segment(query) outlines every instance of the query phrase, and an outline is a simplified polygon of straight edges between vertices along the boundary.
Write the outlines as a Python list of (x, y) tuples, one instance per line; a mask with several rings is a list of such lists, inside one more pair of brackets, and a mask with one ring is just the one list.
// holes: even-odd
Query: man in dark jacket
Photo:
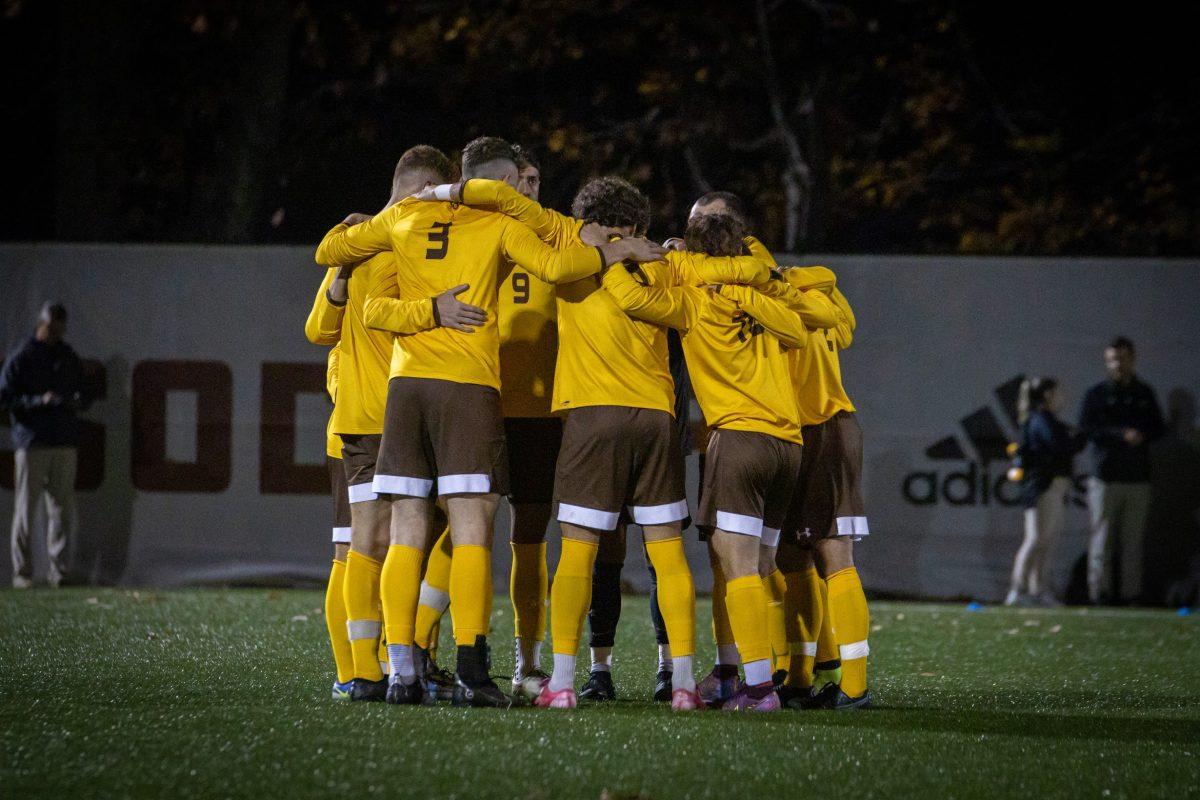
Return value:
[[(1138, 601), (1142, 597), (1144, 531), (1150, 499), (1150, 461), (1148, 444), (1165, 430), (1162, 415), (1153, 390), (1134, 375), (1135, 351), (1133, 343), (1125, 337), (1118, 337), (1106, 348), (1104, 356), (1109, 379), (1089, 389), (1083, 401), (1079, 426), (1091, 442), (1094, 466), (1088, 489), (1091, 530), (1088, 552), (1088, 582), (1090, 599), (1094, 603), (1110, 600)], [(1119, 567), (1119, 587), (1112, 584), (1111, 565), (1115, 553)]]
[(48, 303), (42, 308), (34, 334), (10, 354), (0, 373), (0, 406), (11, 413), (15, 463), (14, 478), (14, 513), (12, 531), (13, 586), (20, 589), (32, 586), (31, 525), (35, 508), (44, 495), (47, 502), (47, 541), (50, 560), (49, 583), (55, 587), (69, 576), (69, 545), (77, 529), (74, 493), (79, 423), (75, 412), (83, 405), (82, 363), (72, 348), (62, 340), (66, 327), (66, 311), (63, 305)]

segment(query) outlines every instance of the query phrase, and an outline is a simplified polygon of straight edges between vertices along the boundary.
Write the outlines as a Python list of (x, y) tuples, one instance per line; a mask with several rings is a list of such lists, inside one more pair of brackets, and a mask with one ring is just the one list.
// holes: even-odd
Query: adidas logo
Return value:
[[(1025, 376), (1017, 375), (994, 388), (995, 408), (989, 404), (976, 409), (959, 421), (964, 436), (951, 435), (936, 441), (925, 449), (925, 457), (934, 462), (967, 462), (965, 468), (935, 469), (913, 471), (905, 476), (901, 488), (905, 501), (914, 505), (931, 505), (943, 502), (952, 506), (1019, 506), (1021, 486), (1007, 480), (1006, 474), (1009, 463), (1007, 444), (1016, 439), (1020, 429), (1017, 409), (1020, 386)], [(1083, 489), (1077, 477), (1076, 482), (1077, 493), (1071, 500), (1078, 504)]]

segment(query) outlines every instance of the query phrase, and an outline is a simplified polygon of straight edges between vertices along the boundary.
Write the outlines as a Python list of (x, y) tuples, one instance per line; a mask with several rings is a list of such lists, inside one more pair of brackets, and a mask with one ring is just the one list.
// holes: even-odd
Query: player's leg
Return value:
[(347, 617), (345, 606), (344, 583), (347, 557), (351, 540), (352, 529), (346, 477), (342, 459), (327, 456), (327, 466), (331, 481), (331, 492), (334, 510), (332, 532), (334, 554), (324, 604), (325, 618), (336, 671), (336, 677), (332, 691), (333, 699), (348, 699), (354, 672), (353, 652), (351, 647), (346, 623)]
[(775, 560), (785, 576), (786, 585), (784, 600), (784, 609), (790, 660), (781, 699), (790, 707), (794, 706), (792, 701), (807, 698), (811, 692), (817, 647), (817, 636), (823, 614), (821, 587), (822, 583), (810, 551), (785, 534)]
[(773, 693), (771, 652), (767, 619), (767, 597), (758, 569), (760, 558), (760, 541), (758, 537), (740, 530), (732, 531), (716, 528), (710, 538), (726, 580), (725, 602), (733, 635), (745, 672), (745, 686), (724, 704), (727, 709), (739, 708), (743, 697), (749, 701), (749, 707), (757, 706), (762, 700), (771, 705), (769, 698)]
[(573, 707), (575, 703), (574, 686), (576, 662), (583, 625), (591, 600), (591, 581), (601, 533), (611, 535), (611, 531), (603, 531), (561, 521), (562, 533), (562, 550), (551, 588), (551, 630), (553, 642), (553, 669), (550, 678), (538, 699), (538, 705), (557, 708)]
[(771, 535), (764, 529), (763, 544), (760, 553), (759, 574), (763, 581), (768, 603), (768, 627), (773, 658), (773, 681), (777, 687), (783, 685), (790, 662), (790, 655), (784, 606), (786, 591), (786, 580), (775, 562), (779, 544), (779, 532), (775, 531)]
[[(658, 658), (654, 697), (655, 701), (665, 702), (671, 700), (673, 681), (673, 664), (668, 633), (659, 602), (657, 572), (650, 560), (648, 552), (643, 548), (647, 569), (650, 579), (650, 616), (655, 635)], [(687, 526), (681, 524), (681, 529)]]
[[(419, 594), (414, 637), (414, 643), (427, 652), (437, 645), (433, 635), (450, 603), (449, 584), (451, 567), (452, 547), (449, 526), (442, 525), (440, 534), (431, 548), (426, 560)], [(435, 524), (433, 530), (439, 529)]]
[(622, 608), (621, 577), (626, 547), (626, 524), (621, 521), (611, 535), (601, 535), (593, 573), (590, 607), (588, 612), (589, 640), (591, 667), (588, 679), (578, 695), (581, 700), (604, 701), (613, 700), (616, 696), (611, 670), (612, 651)]

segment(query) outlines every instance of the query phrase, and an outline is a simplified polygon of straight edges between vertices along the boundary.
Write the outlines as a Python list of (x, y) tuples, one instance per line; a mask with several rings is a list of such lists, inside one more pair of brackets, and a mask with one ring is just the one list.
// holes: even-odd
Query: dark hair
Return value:
[(743, 222), (735, 216), (726, 214), (705, 214), (690, 220), (684, 236), (687, 250), (713, 256), (737, 256), (743, 253), (745, 230)]
[(60, 322), (66, 323), (67, 319), (67, 311), (65, 307), (62, 303), (54, 301), (46, 301), (41, 310), (39, 316), (47, 321)]
[(704, 206), (720, 201), (725, 204), (730, 214), (736, 217), (745, 225), (748, 221), (745, 204), (739, 196), (731, 192), (723, 191), (711, 191), (703, 195), (695, 201), (695, 205)]
[(394, 171), (393, 186), (407, 173), (419, 171), (427, 171), (443, 183), (448, 182), (450, 177), (451, 165), (446, 155), (436, 148), (428, 145), (417, 145), (410, 148), (403, 153), (397, 163)]
[(1118, 349), (1127, 349), (1131, 354), (1136, 352), (1133, 342), (1128, 338), (1124, 336), (1118, 336), (1113, 338), (1108, 345), (1109, 348)]
[(513, 149), (516, 154), (517, 158), (516, 162), (519, 169), (523, 169), (528, 166), (532, 167), (540, 172), (541, 170), (540, 163), (533, 151), (519, 144), (514, 144)]
[(462, 178), (466, 179), (474, 177), (492, 177), (479, 173), (482, 167), (497, 161), (507, 161), (516, 166), (518, 159), (518, 154), (513, 145), (500, 138), (483, 136), (474, 139), (463, 148), (461, 159)]
[(648, 198), (629, 182), (614, 176), (605, 176), (590, 181), (580, 188), (572, 203), (572, 216), (585, 222), (594, 222), (604, 226), (619, 227), (631, 227), (638, 232), (643, 232), (648, 228), (650, 216), (650, 206)]
[(1047, 395), (1058, 387), (1057, 379), (1049, 377), (1026, 377), (1021, 384), (1018, 399), (1018, 418), (1020, 423), (1024, 424), (1033, 412), (1042, 409), (1045, 405)]

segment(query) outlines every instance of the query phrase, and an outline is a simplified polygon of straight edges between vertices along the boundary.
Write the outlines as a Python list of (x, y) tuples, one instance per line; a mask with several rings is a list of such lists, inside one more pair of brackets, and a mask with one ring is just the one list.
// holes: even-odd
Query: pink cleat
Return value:
[(685, 711), (702, 710), (706, 708), (706, 704), (697, 691), (684, 689), (676, 689), (672, 691), (671, 706), (673, 711)]
[(549, 687), (549, 679), (543, 682), (541, 690), (534, 702), (535, 706), (543, 708), (568, 709), (573, 709), (577, 707), (577, 697), (574, 687), (552, 692)]
[(743, 686), (736, 694), (721, 706), (724, 711), (740, 711), (763, 712), (776, 711), (781, 709), (781, 703), (777, 693), (773, 691), (760, 698), (752, 698), (748, 692), (748, 687)]
[(724, 678), (719, 675), (719, 666), (715, 668), (697, 684), (697, 692), (704, 703), (708, 706), (716, 707), (735, 696), (743, 687), (740, 677), (735, 673), (732, 677)]

